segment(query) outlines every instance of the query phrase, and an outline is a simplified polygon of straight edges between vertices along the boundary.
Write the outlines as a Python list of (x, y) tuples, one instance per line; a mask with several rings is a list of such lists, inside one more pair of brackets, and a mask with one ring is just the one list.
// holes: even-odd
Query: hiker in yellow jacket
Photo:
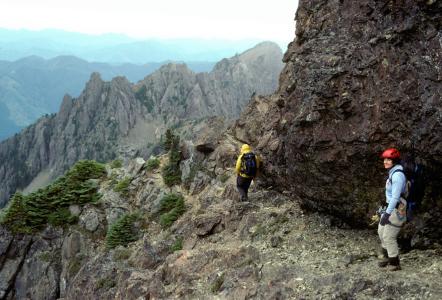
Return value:
[(241, 201), (248, 201), (248, 190), (252, 181), (256, 177), (261, 166), (261, 162), (258, 156), (253, 153), (251, 147), (247, 144), (242, 144), (241, 151), (236, 163), (237, 183), (237, 188), (240, 194)]

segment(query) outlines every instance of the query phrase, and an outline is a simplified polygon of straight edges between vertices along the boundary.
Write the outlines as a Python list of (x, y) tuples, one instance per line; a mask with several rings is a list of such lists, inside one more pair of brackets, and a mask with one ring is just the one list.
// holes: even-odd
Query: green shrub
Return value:
[(89, 179), (93, 179), (100, 178), (107, 173), (104, 165), (95, 161), (89, 160), (80, 160), (67, 172), (67, 176), (69, 180), (73, 183), (77, 183), (82, 182)]
[[(181, 184), (181, 170), (179, 166), (181, 159), (181, 153), (179, 147), (179, 137), (174, 135), (173, 134), (170, 129), (166, 132), (166, 137), (165, 148), (169, 150), (169, 163), (163, 168), (162, 173), (163, 178), (164, 182), (167, 186), (172, 186), (176, 184)], [(169, 137), (167, 136), (169, 132)]]
[(181, 206), (173, 209), (169, 212), (162, 215), (161, 214), (160, 220), (160, 224), (164, 227), (169, 227), (183, 214), (185, 210), (183, 206)]
[[(181, 171), (179, 167), (179, 164), (181, 160), (181, 153), (179, 147), (180, 140), (179, 136), (174, 135), (172, 131), (169, 128), (166, 133), (166, 139), (164, 143), (164, 147), (169, 153), (169, 161), (168, 165), (164, 167), (163, 171), (164, 173), (165, 181), (169, 181), (173, 184), (180, 183), (180, 178), (178, 183), (176, 182), (176, 178), (181, 177)], [(168, 176), (170, 179), (168, 180)]]
[(183, 246), (183, 239), (180, 237), (176, 239), (170, 248), (171, 252), (173, 252), (177, 251), (182, 250)]
[(122, 160), (118, 159), (114, 160), (113, 160), (110, 165), (110, 166), (112, 169), (117, 168), (121, 168), (122, 166)]
[(146, 169), (147, 171), (151, 171), (158, 168), (160, 165), (160, 160), (157, 158), (150, 158), (146, 163)]
[(10, 228), (13, 232), (26, 233), (30, 233), (33, 231), (26, 225), (28, 217), (27, 212), (25, 206), (25, 196), (18, 192), (13, 195), (5, 209), (2, 210), (2, 214), (0, 222)]
[(161, 199), (160, 204), (160, 211), (159, 209), (160, 217), (160, 224), (164, 227), (170, 227), (185, 211), (184, 199), (182, 195), (172, 194), (167, 194)]
[(74, 223), (78, 221), (78, 217), (73, 215), (72, 215), (67, 207), (62, 207), (48, 215), (48, 223), (54, 226), (61, 226), (65, 223), (69, 223), (70, 224)]
[(176, 185), (181, 183), (181, 172), (177, 166), (173, 165), (168, 165), (163, 168), (163, 172), (162, 174), (165, 185), (170, 186)]
[(165, 136), (163, 144), (164, 149), (167, 151), (171, 150), (173, 146), (173, 144), (177, 142), (177, 137), (179, 143), (179, 137), (178, 137), (174, 134), (172, 128), (171, 130), (170, 128), (166, 130)]
[(183, 197), (182, 195), (178, 194), (171, 193), (169, 194), (164, 195), (160, 201), (159, 206), (160, 204), (159, 214), (167, 213), (168, 212), (174, 208), (178, 202), (184, 202)]
[(32, 233), (42, 229), (48, 224), (56, 226), (62, 226), (67, 224), (71, 224), (77, 221), (77, 217), (72, 216), (68, 209), (70, 205), (75, 204), (96, 203), (101, 196), (97, 193), (98, 187), (98, 182), (89, 179), (98, 179), (104, 176), (106, 172), (104, 165), (93, 161), (87, 161), (83, 160), (76, 163), (67, 173), (45, 188), (39, 190), (26, 196), (20, 193), (16, 193), (11, 199), (7, 207), (3, 210), (0, 223), (3, 224), (15, 233)]
[(127, 196), (127, 195), (129, 191), (129, 186), (132, 179), (129, 177), (125, 177), (124, 179), (117, 183), (115, 187), (114, 186), (114, 191), (119, 193), (122, 195)]
[(114, 247), (121, 245), (125, 247), (131, 242), (138, 240), (138, 235), (134, 227), (134, 222), (139, 219), (139, 214), (125, 214), (118, 219), (114, 224), (112, 224), (107, 233), (106, 238), (106, 245), (108, 249), (116, 248)]

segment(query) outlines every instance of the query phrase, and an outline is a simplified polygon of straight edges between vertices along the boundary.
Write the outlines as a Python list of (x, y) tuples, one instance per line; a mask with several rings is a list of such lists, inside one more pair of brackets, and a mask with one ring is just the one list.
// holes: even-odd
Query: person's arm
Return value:
[(236, 169), (235, 167), (236, 173), (237, 174), (239, 175), (240, 174), (241, 166), (241, 161), (242, 155), (243, 154), (239, 155), (236, 163)]
[(392, 175), (391, 181), (392, 179), (392, 197), (391, 197), (386, 210), (386, 213), (391, 214), (394, 209), (399, 201), (400, 201), (400, 197), (406, 180), (404, 174), (400, 173), (401, 172), (397, 172)]

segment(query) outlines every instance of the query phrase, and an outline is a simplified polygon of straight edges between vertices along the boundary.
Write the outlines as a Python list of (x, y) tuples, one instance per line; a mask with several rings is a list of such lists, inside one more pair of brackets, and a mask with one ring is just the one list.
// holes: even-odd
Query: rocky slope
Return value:
[[(143, 158), (137, 158), (122, 168), (114, 169), (108, 168), (108, 176), (100, 182), (101, 201), (95, 205), (71, 206), (70, 211), (79, 217), (78, 225), (63, 228), (49, 227), (34, 236), (13, 235), (4, 228), (0, 229), (3, 237), (0, 242), (0, 299), (30, 298), (35, 299), (96, 299), (170, 299), (174, 298), (199, 299), (387, 299), (395, 298), (410, 299), (438, 299), (442, 291), (440, 284), (442, 270), (440, 246), (432, 250), (420, 251), (414, 250), (402, 256), (403, 270), (392, 273), (377, 269), (377, 241), (375, 230), (340, 229), (333, 226), (333, 220), (323, 214), (304, 214), (288, 190), (282, 193), (252, 185), (250, 202), (238, 202), (232, 165), (240, 145), (233, 137), (224, 134), (222, 141), (211, 154), (196, 153), (193, 147), (182, 149), (188, 158), (181, 163), (202, 166), (193, 176), (183, 168), (183, 179), (191, 177), (188, 190), (181, 186), (165, 187), (159, 170), (146, 170)], [(138, 212), (142, 217), (132, 225), (137, 235), (136, 241), (113, 249), (106, 248), (105, 234), (120, 215)], [(163, 227), (157, 213), (163, 196), (172, 192), (184, 195), (186, 212), (169, 228)], [(115, 180), (119, 181), (127, 177), (132, 178), (126, 194), (115, 192)], [(167, 158), (161, 158), (162, 166), (167, 163)]]
[(267, 169), (267, 185), (289, 190), (301, 201), (303, 207), (329, 213), (355, 226), (365, 226), (369, 216), (384, 198), (382, 188), (385, 176), (379, 156), (384, 148), (396, 146), (404, 153), (414, 153), (419, 160), (427, 166), (427, 194), (421, 207), (422, 217), (419, 227), (436, 241), (442, 238), (441, 225), (442, 192), (440, 183), (442, 179), (442, 86), (441, 1), (312, 1), (300, 1), (296, 18), (297, 22), (296, 39), (290, 44), (284, 58), (286, 65), (281, 75), (278, 92), (270, 97), (257, 97), (247, 109), (232, 131), (236, 137), (255, 146), (264, 153)]
[(123, 157), (131, 156), (141, 150), (148, 152), (152, 150), (167, 127), (179, 125), (179, 122), (203, 117), (218, 116), (232, 118), (237, 116), (255, 92), (268, 94), (276, 89), (278, 76), (282, 66), (282, 52), (276, 44), (263, 43), (242, 54), (219, 62), (210, 73), (195, 73), (182, 64), (167, 64), (135, 85), (130, 84), (125, 78), (118, 77), (109, 82), (104, 82), (97, 73), (93, 74), (80, 96), (76, 98), (65, 96), (58, 114), (44, 117), (18, 134), (0, 144), (0, 207), (4, 205), (11, 195), (17, 189), (34, 190), (60, 175), (75, 162), (80, 159), (94, 159), (100, 161), (108, 161), (118, 156)]

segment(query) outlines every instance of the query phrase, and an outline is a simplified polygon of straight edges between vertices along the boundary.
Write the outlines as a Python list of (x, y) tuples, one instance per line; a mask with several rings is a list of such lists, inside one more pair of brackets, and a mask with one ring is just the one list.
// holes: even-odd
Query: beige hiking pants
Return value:
[(388, 251), (388, 257), (397, 257), (399, 254), (399, 250), (397, 241), (397, 237), (404, 222), (404, 220), (399, 220), (397, 213), (397, 209), (394, 209), (389, 219), (391, 224), (387, 224), (383, 226), (379, 224), (378, 227), (378, 233), (381, 243), (382, 247)]

